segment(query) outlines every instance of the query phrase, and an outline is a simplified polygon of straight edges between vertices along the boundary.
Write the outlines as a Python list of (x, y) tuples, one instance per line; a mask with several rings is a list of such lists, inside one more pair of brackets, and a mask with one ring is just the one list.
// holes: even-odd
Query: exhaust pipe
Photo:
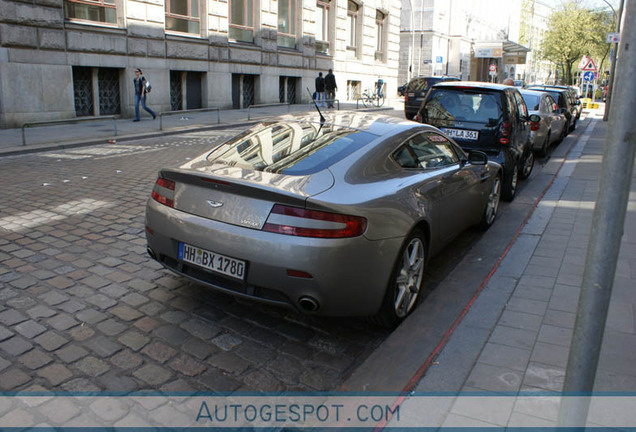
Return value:
[(155, 260), (157, 260), (157, 257), (154, 251), (149, 247), (147, 247), (147, 252), (150, 257)]
[(306, 311), (311, 312), (315, 312), (320, 308), (319, 303), (315, 299), (311, 297), (306, 296), (299, 299), (298, 302), (301, 308)]

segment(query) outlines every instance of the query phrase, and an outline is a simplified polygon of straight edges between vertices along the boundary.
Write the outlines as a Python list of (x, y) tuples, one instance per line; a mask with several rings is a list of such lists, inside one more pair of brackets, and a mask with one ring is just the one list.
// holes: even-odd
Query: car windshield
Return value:
[(460, 89), (440, 89), (434, 88), (422, 107), (421, 113), (424, 123), (431, 122), (435, 124), (451, 123), (455, 121), (466, 121), (476, 123), (495, 125), (502, 115), (502, 111), (498, 94), (477, 89), (472, 90)]
[(522, 96), (528, 108), (528, 110), (533, 111), (537, 111), (539, 110), (540, 100), (540, 95), (535, 95), (527, 94), (523, 93)]
[(354, 129), (332, 125), (323, 125), (312, 123), (277, 122), (257, 125), (227, 142), (213, 151), (207, 156), (207, 160), (214, 163), (254, 170), (291, 175), (308, 175), (322, 170), (334, 164), (377, 138), (374, 134)]

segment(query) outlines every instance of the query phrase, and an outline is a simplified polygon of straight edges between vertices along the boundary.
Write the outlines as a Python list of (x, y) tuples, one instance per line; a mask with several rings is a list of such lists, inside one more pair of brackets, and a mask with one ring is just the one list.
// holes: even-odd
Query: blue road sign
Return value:
[(443, 57), (441, 56), (436, 56), (436, 63), (443, 63)]
[(583, 80), (587, 82), (589, 82), (594, 80), (594, 72), (592, 71), (587, 71), (583, 73)]

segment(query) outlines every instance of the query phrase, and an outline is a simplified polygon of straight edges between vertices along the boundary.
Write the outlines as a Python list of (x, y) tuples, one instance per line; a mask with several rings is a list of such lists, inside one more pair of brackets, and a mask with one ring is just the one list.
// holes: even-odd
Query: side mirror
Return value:
[(484, 165), (488, 162), (488, 158), (486, 154), (483, 152), (475, 150), (469, 152), (468, 159), (469, 163), (473, 165)]
[(532, 114), (531, 116), (530, 114), (529, 121), (535, 123), (542, 121), (540, 116), (536, 114)]

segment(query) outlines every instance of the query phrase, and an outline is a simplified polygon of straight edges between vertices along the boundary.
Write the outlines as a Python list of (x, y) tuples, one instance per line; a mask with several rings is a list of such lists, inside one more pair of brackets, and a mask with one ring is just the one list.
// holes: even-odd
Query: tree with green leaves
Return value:
[(573, 84), (573, 70), (583, 56), (596, 57), (597, 63), (600, 67), (599, 59), (607, 53), (606, 35), (613, 28), (613, 16), (601, 11), (585, 9), (580, 1), (568, 0), (557, 10), (553, 14), (550, 20), (549, 28), (545, 36), (540, 54), (544, 58), (551, 61), (560, 67), (565, 84)]

